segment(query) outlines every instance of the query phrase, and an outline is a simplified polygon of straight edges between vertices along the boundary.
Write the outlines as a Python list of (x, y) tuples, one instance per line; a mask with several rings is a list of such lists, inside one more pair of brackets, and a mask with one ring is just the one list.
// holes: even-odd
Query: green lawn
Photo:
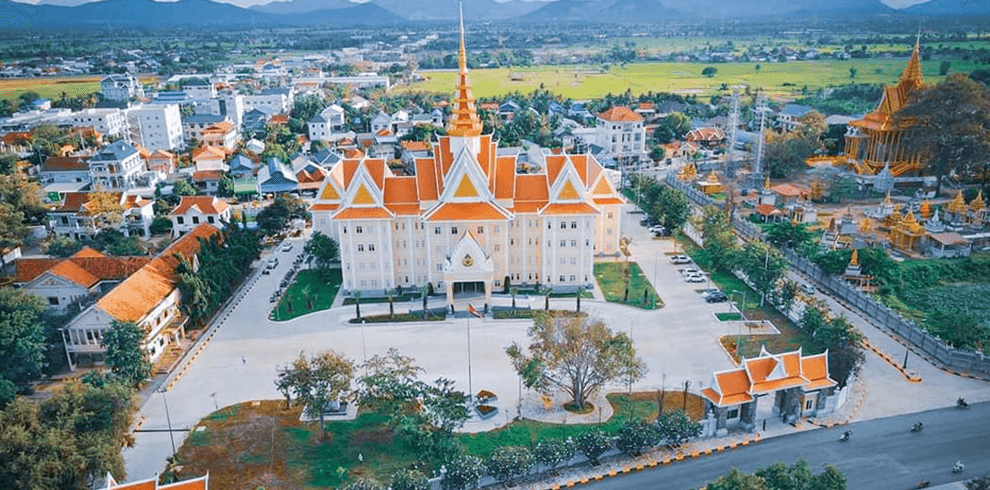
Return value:
[(272, 313), (272, 319), (276, 321), (286, 321), (314, 311), (326, 310), (330, 308), (342, 283), (341, 271), (337, 269), (331, 269), (326, 280), (316, 270), (306, 269), (300, 271), (293, 282), (280, 299), (276, 308)]
[(736, 312), (720, 312), (715, 314), (719, 321), (738, 321), (742, 320), (741, 314)]
[[(810, 90), (853, 83), (886, 84), (896, 83), (907, 62), (906, 58), (876, 58), (870, 59), (802, 61), (779, 63), (760, 63), (761, 69), (755, 70), (756, 63), (635, 63), (624, 66), (614, 65), (606, 72), (600, 73), (601, 66), (549, 66), (478, 69), (471, 71), (472, 88), (476, 97), (497, 97), (517, 91), (527, 93), (542, 87), (556, 94), (575, 99), (599, 98), (608, 93), (618, 94), (630, 89), (634, 95), (653, 91), (705, 95), (720, 93), (722, 83), (731, 86), (745, 84), (753, 88), (762, 88), (772, 95), (798, 96), (805, 85)], [(396, 86), (398, 92), (419, 91), (450, 93), (455, 85), (456, 71), (433, 71), (423, 70), (424, 81), (410, 85)], [(923, 63), (924, 77), (929, 84), (945, 78), (938, 74), (940, 60), (934, 59)], [(952, 71), (969, 71), (976, 66), (971, 62), (960, 59), (952, 59)], [(706, 77), (700, 74), (707, 65), (718, 69), (715, 77)], [(855, 78), (850, 78), (850, 68), (856, 68)]]
[[(636, 262), (599, 262), (594, 264), (594, 275), (607, 301), (625, 304), (646, 309), (663, 308), (663, 302)], [(628, 267), (629, 279), (629, 288), (628, 301), (623, 301), (626, 283), (625, 274), (626, 267)], [(645, 305), (643, 302), (644, 291), (647, 291), (648, 299)]]

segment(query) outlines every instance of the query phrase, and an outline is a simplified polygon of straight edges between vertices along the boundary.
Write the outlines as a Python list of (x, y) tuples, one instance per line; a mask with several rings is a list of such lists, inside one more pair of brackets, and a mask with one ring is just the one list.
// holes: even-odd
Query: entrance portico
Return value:
[(477, 283), (483, 283), (485, 302), (486, 306), (491, 304), (491, 291), (494, 278), (494, 267), (490, 256), (485, 254), (481, 246), (470, 232), (466, 232), (461, 237), (445, 260), (442, 267), (444, 285), (446, 292), (447, 304), (448, 308), (452, 307), (454, 299), (455, 285), (459, 291), (469, 291), (478, 287)]

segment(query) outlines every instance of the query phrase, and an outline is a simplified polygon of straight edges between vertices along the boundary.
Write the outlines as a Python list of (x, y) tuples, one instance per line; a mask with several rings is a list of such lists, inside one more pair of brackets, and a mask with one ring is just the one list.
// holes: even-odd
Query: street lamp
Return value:
[(158, 390), (162, 395), (163, 401), (166, 413), (167, 425), (168, 430), (171, 444), (172, 451), (172, 455), (175, 455), (176, 451), (173, 433), (171, 424), (169, 411), (167, 403), (166, 392), (166, 388), (162, 387)]
[(733, 294), (742, 292), (743, 299), (740, 308), (740, 312), (741, 322), (737, 323), (737, 332), (736, 353), (737, 357), (739, 355), (741, 335), (741, 323), (745, 322), (745, 318), (744, 313), (746, 298), (746, 290), (741, 291), (733, 290)]
[(469, 394), (469, 402), (473, 403), (474, 397), (472, 382), (472, 372), (471, 349), (471, 339), (470, 320), (470, 316), (467, 319), (467, 343), (468, 365), (468, 372)]

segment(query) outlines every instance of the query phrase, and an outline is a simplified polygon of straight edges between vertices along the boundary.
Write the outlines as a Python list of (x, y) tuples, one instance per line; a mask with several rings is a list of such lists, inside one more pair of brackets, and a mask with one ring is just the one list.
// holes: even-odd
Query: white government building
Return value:
[(415, 176), (394, 176), (384, 160), (372, 158), (344, 159), (332, 167), (312, 206), (314, 229), (337, 239), (340, 245), (344, 289), (350, 293), (358, 291), (367, 296), (382, 295), (387, 289), (428, 286), (446, 292), (448, 305), (452, 305), (455, 292), (484, 291), (486, 305), (491, 303), (492, 288), (502, 288), (508, 278), (513, 286), (545, 286), (560, 292), (592, 287), (594, 256), (619, 252), (621, 205), (625, 202), (607, 178), (601, 165), (590, 155), (548, 154), (542, 173), (518, 174), (516, 156), (496, 155), (497, 143), (483, 133), (468, 77), (462, 22), (459, 56), (459, 74), (452, 114), (445, 135), (432, 144), (434, 156), (415, 160)]

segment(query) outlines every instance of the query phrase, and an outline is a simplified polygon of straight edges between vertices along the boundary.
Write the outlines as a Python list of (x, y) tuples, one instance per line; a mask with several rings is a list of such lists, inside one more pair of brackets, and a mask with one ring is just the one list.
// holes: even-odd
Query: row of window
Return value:
[[(182, 216), (178, 216), (176, 219), (177, 224), (185, 224), (185, 218)], [(192, 224), (200, 224), (200, 218), (197, 216), (192, 216)], [(207, 222), (211, 224), (215, 223), (215, 216), (207, 216)]]

